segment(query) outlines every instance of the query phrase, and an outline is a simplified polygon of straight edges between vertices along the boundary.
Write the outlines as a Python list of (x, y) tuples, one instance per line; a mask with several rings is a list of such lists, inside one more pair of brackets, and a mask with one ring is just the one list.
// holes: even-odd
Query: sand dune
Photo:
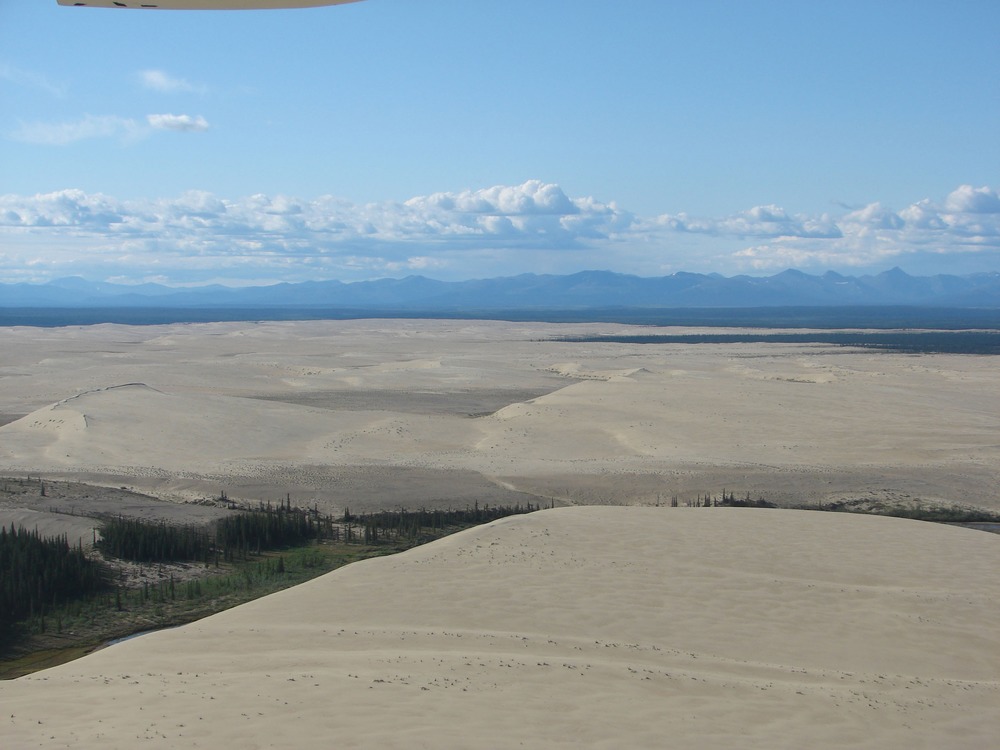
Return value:
[[(657, 498), (729, 489), (769, 493), (781, 501), (877, 491), (997, 507), (1000, 375), (991, 358), (942, 355), (917, 356), (804, 345), (641, 345), (555, 342), (552, 337), (584, 333), (627, 333), (633, 328), (612, 324), (563, 325), (449, 321), (319, 321), (315, 322), (0, 330), (0, 414), (21, 418), (0, 426), (0, 473), (37, 473), (130, 486), (169, 496), (184, 476), (189, 497), (222, 488), (250, 500), (296, 492), (299, 500), (333, 509), (344, 502), (330, 477), (369, 468), (476, 475), (544, 500), (654, 504)], [(438, 501), (430, 491), (412, 499), (413, 506)]]
[(579, 382), (478, 418), (452, 414), (432, 415), (370, 409), (321, 409), (276, 401), (211, 394), (166, 392), (141, 383), (106, 386), (69, 397), (1, 428), (11, 461), (40, 466), (149, 465), (174, 470), (193, 470), (230, 461), (262, 460), (340, 463), (392, 460), (442, 466), (458, 463), (470, 468), (517, 463), (528, 468), (581, 460), (654, 465), (656, 461), (691, 462), (724, 456), (727, 463), (815, 464), (832, 455), (839, 463), (937, 461), (967, 451), (967, 443), (985, 442), (996, 420), (979, 409), (963, 414), (954, 399), (935, 405), (931, 393), (920, 393), (920, 402), (892, 401), (890, 392), (876, 388), (845, 393), (826, 383), (816, 392), (802, 387), (800, 379), (790, 389), (784, 378), (755, 378), (751, 389), (723, 373), (704, 374), (700, 392), (672, 378), (657, 378), (647, 370), (638, 380), (626, 374), (605, 380)]
[(254, 459), (278, 462), (306, 455), (310, 443), (335, 432), (370, 429), (372, 417), (229, 396), (165, 392), (138, 382), (88, 391), (39, 410), (3, 428), (12, 460), (47, 467), (62, 466), (155, 467), (169, 471), (196, 471)]
[[(395, 557), (371, 560), (186, 627), (139, 638), (0, 687), (2, 748), (372, 747), (986, 748), (1000, 736), (1000, 547), (992, 534), (895, 519), (778, 510), (592, 507), (555, 509), (478, 528)], [(1000, 508), (1000, 372), (992, 358), (885, 354), (809, 345), (657, 346), (555, 342), (553, 336), (629, 332), (629, 326), (433, 321), (326, 322), (0, 330), (0, 474), (93, 481), (114, 488), (99, 496), (4, 496), (4, 514), (70, 530), (77, 519), (48, 512), (135, 502), (125, 485), (178, 501), (227, 492), (247, 500), (285, 498), (330, 510), (459, 505), (476, 501), (643, 505), (727, 489), (785, 502), (840, 500), (945, 501)], [(217, 509), (167, 504), (203, 519)]]
[(911, 521), (779, 510), (664, 508), (571, 508), (502, 520), (393, 557), (367, 561), (191, 625), (135, 639), (60, 667), (0, 685), (5, 748), (382, 747), (918, 748), (987, 748), (1000, 733), (1000, 630), (1000, 546), (995, 535)]

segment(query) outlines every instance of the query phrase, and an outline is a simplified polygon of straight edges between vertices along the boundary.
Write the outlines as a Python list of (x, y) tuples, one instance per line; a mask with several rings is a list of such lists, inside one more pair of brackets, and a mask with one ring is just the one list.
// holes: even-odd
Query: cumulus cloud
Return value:
[(767, 237), (812, 237), (831, 238), (841, 236), (841, 231), (835, 222), (826, 214), (818, 216), (790, 215), (781, 207), (774, 205), (754, 207), (730, 216), (718, 218), (701, 218), (680, 214), (675, 215), (665, 214), (657, 217), (652, 221), (653, 225), (679, 232), (688, 232), (723, 237), (727, 236), (744, 238)]
[(151, 114), (146, 117), (148, 123), (152, 128), (160, 130), (168, 130), (178, 132), (202, 132), (208, 130), (209, 125), (205, 118), (200, 116), (165, 114)]
[(41, 194), (25, 199), (20, 199), (15, 196), (0, 196), (0, 226), (39, 227), (65, 227), (88, 228), (104, 231), (111, 225), (125, 221), (122, 203), (101, 194), (89, 194), (79, 190), (65, 190), (46, 194)]
[(929, 199), (922, 199), (897, 212), (887, 208), (877, 202), (847, 212), (834, 220), (839, 233), (824, 241), (793, 234), (776, 235), (768, 242), (742, 248), (733, 257), (755, 270), (770, 270), (792, 266), (802, 268), (858, 268), (901, 263), (911, 259), (938, 256), (961, 258), (976, 254), (986, 257), (984, 266), (1000, 266), (1000, 201), (995, 191), (987, 187), (977, 188), (965, 185), (952, 191), (940, 205)]
[(986, 186), (975, 188), (970, 185), (962, 185), (950, 194), (945, 201), (945, 206), (948, 211), (955, 212), (995, 214), (1000, 212), (1000, 194)]
[(154, 69), (149, 69), (138, 72), (138, 77), (141, 84), (144, 88), (155, 91), (167, 93), (205, 93), (207, 88), (202, 85), (195, 85), (181, 78), (174, 77), (162, 70)]
[(484, 189), (454, 193), (437, 193), (430, 196), (413, 198), (406, 202), (407, 206), (426, 209), (430, 208), (457, 213), (500, 215), (561, 215), (578, 213), (578, 207), (569, 199), (558, 185), (544, 183), (538, 180), (531, 180), (517, 186), (496, 186)]
[(905, 264), (908, 258), (984, 258), (983, 264), (995, 266), (1000, 262), (1000, 211), (993, 209), (998, 195), (993, 189), (961, 186), (938, 202), (924, 198), (897, 212), (876, 202), (835, 215), (795, 215), (776, 205), (761, 205), (729, 216), (697, 218), (681, 214), (643, 218), (591, 197), (570, 197), (557, 185), (534, 180), (522, 184), (417, 196), (407, 201), (357, 204), (330, 195), (311, 199), (259, 194), (233, 199), (194, 190), (172, 198), (132, 201), (72, 189), (33, 196), (0, 196), (0, 242), (9, 252), (0, 265), (0, 277), (82, 275), (142, 279), (157, 275), (176, 283), (225, 278), (231, 283), (324, 278), (354, 279), (422, 272), (444, 278), (484, 277), (529, 271), (563, 273), (589, 268), (607, 268), (646, 276), (674, 271), (767, 272), (789, 267), (806, 269), (860, 269)]

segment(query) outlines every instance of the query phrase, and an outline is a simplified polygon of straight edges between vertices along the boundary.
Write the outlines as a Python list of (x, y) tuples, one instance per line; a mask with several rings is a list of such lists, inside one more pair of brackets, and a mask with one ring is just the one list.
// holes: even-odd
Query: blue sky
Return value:
[(0, 0), (0, 281), (39, 281), (71, 275), (122, 282), (249, 284), (323, 278), (349, 280), (418, 274), (444, 279), (604, 269), (650, 276), (682, 271), (769, 274), (789, 267), (863, 274), (898, 266), (917, 274), (1000, 269), (1000, 3), (875, 0), (826, 2), (618, 0), (373, 0), (323, 9), (235, 12), (125, 11), (58, 7), (55, 0)]

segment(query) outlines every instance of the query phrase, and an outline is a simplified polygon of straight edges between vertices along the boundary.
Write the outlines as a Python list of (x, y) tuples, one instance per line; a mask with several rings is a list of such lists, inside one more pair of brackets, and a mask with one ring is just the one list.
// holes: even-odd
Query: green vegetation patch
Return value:
[[(509, 515), (537, 511), (540, 506), (475, 506), (460, 510), (410, 511), (404, 510), (358, 515), (346, 511), (342, 517), (324, 516), (314, 510), (292, 507), (290, 500), (277, 506), (263, 505), (237, 513), (207, 526), (178, 526), (146, 520), (115, 518), (104, 521), (98, 546), (107, 564), (89, 558), (82, 548), (70, 549), (65, 540), (40, 540), (37, 534), (19, 530), (3, 531), (27, 549), (50, 548), (79, 565), (98, 574), (93, 587), (77, 586), (70, 579), (51, 588), (58, 579), (44, 571), (61, 567), (58, 563), (39, 564), (37, 552), (2, 557), (0, 571), (9, 572), (11, 595), (15, 599), (28, 587), (38, 591), (38, 604), (15, 610), (2, 604), (9, 623), (0, 636), (0, 679), (9, 679), (74, 659), (112, 640), (138, 633), (187, 623), (305, 581), (355, 561), (399, 552), (457, 531)], [(157, 577), (153, 580), (128, 578), (138, 568)]]
[(107, 567), (87, 557), (81, 546), (71, 547), (65, 536), (58, 538), (43, 538), (37, 532), (11, 526), (10, 529), (0, 528), (0, 637), (6, 636), (17, 623), (27, 618), (44, 617), (46, 611), (58, 608), (69, 602), (105, 591), (109, 586)]

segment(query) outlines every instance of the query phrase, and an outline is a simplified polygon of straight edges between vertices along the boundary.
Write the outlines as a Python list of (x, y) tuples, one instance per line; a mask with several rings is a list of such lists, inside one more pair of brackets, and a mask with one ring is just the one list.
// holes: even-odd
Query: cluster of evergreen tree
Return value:
[(12, 527), (0, 529), (0, 633), (23, 619), (44, 615), (49, 609), (76, 598), (102, 591), (108, 587), (107, 572), (100, 564), (86, 557), (81, 546), (71, 547), (65, 535), (55, 538), (43, 538), (35, 531)]
[(750, 492), (747, 492), (744, 498), (737, 498), (734, 493), (723, 490), (721, 498), (714, 499), (707, 495), (705, 505), (713, 505), (727, 507), (745, 507), (768, 508), (777, 508), (776, 504), (765, 501), (761, 496), (755, 500), (751, 498)]
[[(539, 510), (540, 506), (531, 504), (507, 506), (479, 506), (478, 502), (464, 509), (431, 510), (421, 509), (413, 512), (403, 509), (392, 511), (381, 511), (353, 516), (347, 508), (341, 520), (346, 526), (346, 540), (350, 542), (361, 542), (369, 544), (391, 541), (418, 541), (440, 535), (444, 529), (469, 526), (490, 522), (508, 516), (528, 513)], [(360, 531), (355, 531), (354, 526), (360, 527)]]
[(221, 551), (226, 560), (234, 560), (238, 554), (244, 560), (252, 553), (258, 554), (265, 550), (304, 544), (314, 540), (319, 541), (335, 536), (335, 524), (332, 517), (322, 516), (317, 512), (291, 506), (290, 500), (285, 504), (260, 506), (257, 510), (244, 512), (221, 519), (215, 523), (215, 548)]
[(267, 504), (220, 519), (209, 527), (172, 525), (167, 523), (120, 517), (106, 520), (102, 525), (98, 547), (106, 554), (131, 561), (154, 563), (187, 560), (206, 563), (244, 559), (264, 551), (334, 537), (340, 532), (332, 516), (322, 516), (317, 512), (291, 506), (290, 501), (274, 506)]
[(179, 526), (137, 519), (115, 518), (104, 522), (98, 547), (106, 554), (123, 559), (151, 563), (190, 560), (204, 563), (243, 560), (267, 550), (302, 545), (312, 541), (334, 540), (370, 544), (393, 541), (421, 542), (439, 536), (445, 530), (485, 523), (507, 516), (532, 512), (541, 508), (536, 505), (491, 506), (478, 504), (458, 510), (396, 510), (354, 515), (347, 510), (339, 520), (312, 510), (295, 507), (288, 500), (275, 506), (262, 504), (253, 510), (246, 510), (218, 520), (211, 527)]
[[(767, 501), (762, 497), (753, 500), (749, 491), (743, 498), (738, 498), (735, 493), (724, 490), (720, 496), (714, 496), (708, 492), (704, 497), (699, 494), (693, 501), (685, 501), (684, 505), (688, 507), (742, 507), (765, 508), (778, 508), (776, 504)], [(677, 496), (673, 496), (671, 500), (671, 507), (678, 507), (680, 503)]]
[(175, 560), (193, 560), (208, 562), (213, 554), (213, 546), (208, 532), (205, 528), (188, 525), (180, 526), (134, 518), (119, 517), (103, 521), (100, 531), (101, 536), (96, 546), (106, 555), (137, 562), (163, 562)]

